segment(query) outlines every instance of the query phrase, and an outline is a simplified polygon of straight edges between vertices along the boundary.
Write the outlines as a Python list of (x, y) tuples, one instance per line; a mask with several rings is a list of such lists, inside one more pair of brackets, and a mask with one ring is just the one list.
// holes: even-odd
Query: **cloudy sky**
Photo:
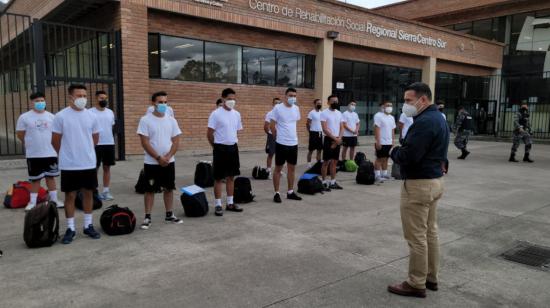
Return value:
[(398, 2), (400, 2), (403, 0), (340, 0), (340, 1), (365, 7), (370, 8), (372, 8), (380, 6)]

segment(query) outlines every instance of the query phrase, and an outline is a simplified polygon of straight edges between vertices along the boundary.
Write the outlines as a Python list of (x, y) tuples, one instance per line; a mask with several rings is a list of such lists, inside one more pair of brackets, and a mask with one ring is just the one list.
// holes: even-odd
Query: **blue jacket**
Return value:
[(400, 165), (403, 179), (431, 179), (438, 178), (443, 176), (443, 167), (447, 161), (448, 148), (450, 136), (447, 124), (435, 105), (432, 105), (415, 117), (413, 123), (409, 129), (405, 139), (401, 147), (396, 147), (391, 153), (391, 157), (394, 162)]

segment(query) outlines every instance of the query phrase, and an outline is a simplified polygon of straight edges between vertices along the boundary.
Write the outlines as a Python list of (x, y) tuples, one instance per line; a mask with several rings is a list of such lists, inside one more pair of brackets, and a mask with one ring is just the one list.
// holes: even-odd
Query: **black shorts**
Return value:
[(96, 145), (95, 148), (96, 157), (97, 165), (98, 169), (101, 164), (105, 166), (111, 166), (115, 165), (115, 146), (113, 145)]
[(341, 146), (339, 145), (338, 144), (335, 148), (331, 148), (334, 141), (330, 138), (326, 137), (323, 144), (323, 159), (324, 161), (335, 160), (339, 160), (340, 150)]
[(382, 145), (380, 150), (377, 150), (375, 146), (376, 157), (379, 158), (389, 158), (390, 156), (390, 151), (392, 147), (392, 145)]
[(214, 144), (213, 151), (213, 167), (214, 179), (219, 181), (227, 177), (231, 177), (240, 175), (240, 163), (238, 145), (236, 144), (232, 145)]
[(146, 180), (146, 184), (143, 187), (143, 191), (151, 193), (160, 192), (162, 188), (166, 191), (170, 191), (175, 189), (175, 163), (173, 162), (164, 167), (158, 165), (144, 164), (144, 179)]
[(55, 177), (59, 176), (58, 161), (57, 157), (46, 157), (44, 158), (28, 158), (27, 161), (29, 180), (36, 181), (40, 180), (45, 177)]
[(97, 173), (97, 169), (93, 169), (81, 170), (61, 170), (61, 192), (70, 192), (77, 191), (81, 189), (95, 190), (98, 186)]
[(310, 131), (309, 134), (309, 143), (308, 150), (311, 151), (318, 150), (322, 150), (323, 148), (323, 140), (322, 133), (320, 132)]
[(268, 134), (267, 137), (266, 145), (265, 150), (266, 154), (273, 155), (275, 154), (276, 150), (276, 141), (272, 134)]
[(291, 165), (295, 165), (297, 164), (298, 152), (298, 147), (297, 145), (293, 146), (288, 146), (277, 143), (276, 145), (276, 149), (275, 162), (276, 166), (282, 166), (286, 163), (290, 164)]
[(342, 145), (345, 147), (356, 147), (358, 143), (358, 139), (357, 136), (346, 136), (342, 137)]

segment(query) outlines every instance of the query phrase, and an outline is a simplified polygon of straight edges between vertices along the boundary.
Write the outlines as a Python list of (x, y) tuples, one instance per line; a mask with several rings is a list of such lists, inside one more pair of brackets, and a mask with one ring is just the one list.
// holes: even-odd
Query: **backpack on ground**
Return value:
[(213, 168), (211, 163), (206, 161), (200, 161), (196, 166), (194, 178), (194, 184), (203, 188), (210, 187), (212, 187), (214, 184)]
[(255, 179), (261, 180), (265, 180), (269, 178), (269, 173), (266, 168), (263, 168), (259, 166), (255, 166), (252, 171), (252, 177)]
[[(93, 191), (93, 210), (96, 210), (102, 208), (103, 204), (101, 199), (100, 199), (98, 190), (97, 189)], [(82, 196), (82, 192), (78, 190), (75, 200), (75, 207), (80, 210), (83, 210)]]
[[(15, 209), (16, 208), (24, 208), (30, 201), (31, 183), (27, 181), (19, 181), (10, 187), (6, 193), (4, 200), (4, 207)], [(40, 187), (37, 199), (37, 203), (45, 202), (49, 199), (48, 192), (44, 188)]]
[(358, 168), (358, 166), (355, 162), (354, 160), (346, 160), (344, 166), (346, 168), (344, 168), (346, 172), (356, 172)]
[(247, 203), (252, 202), (255, 197), (255, 196), (252, 191), (251, 180), (245, 177), (237, 177), (234, 182), (234, 202), (237, 203)]
[(337, 164), (336, 171), (337, 172), (342, 172), (340, 171), (345, 172), (346, 170), (345, 165), (345, 161), (341, 160), (339, 160)]
[(357, 152), (354, 158), (355, 164), (356, 162), (357, 166), (361, 165), (362, 162), (367, 160), (365, 153), (361, 152)]
[(319, 179), (318, 175), (314, 174), (304, 173), (300, 178), (298, 182), (298, 192), (302, 194), (315, 195), (313, 194), (319, 193), (323, 193), (324, 189), (322, 181)]
[(182, 194), (180, 198), (184, 211), (185, 215), (188, 217), (201, 217), (207, 215), (208, 211), (209, 211), (208, 202), (205, 194), (204, 189), (196, 185), (190, 185), (192, 186), (183, 187), (181, 190)]
[(312, 167), (308, 169), (305, 173), (310, 174), (321, 175), (322, 163), (323, 162), (317, 161)]
[(375, 178), (374, 167), (373, 163), (367, 160), (361, 163), (357, 171), (356, 180), (357, 184), (368, 185), (373, 185), (375, 181)]
[(400, 168), (401, 170), (400, 165), (394, 162), (392, 165), (391, 176), (396, 179), (398, 180), (402, 180), (402, 178)]
[(26, 244), (29, 248), (48, 247), (53, 245), (59, 239), (59, 220), (58, 211), (55, 202), (42, 202), (26, 213), (24, 223), (24, 232), (23, 236)]
[(112, 205), (105, 210), (100, 217), (100, 222), (101, 226), (105, 233), (112, 236), (119, 235), (129, 234), (133, 232), (135, 228), (136, 224), (136, 218), (133, 212), (129, 208), (125, 207), (120, 207), (117, 205)]

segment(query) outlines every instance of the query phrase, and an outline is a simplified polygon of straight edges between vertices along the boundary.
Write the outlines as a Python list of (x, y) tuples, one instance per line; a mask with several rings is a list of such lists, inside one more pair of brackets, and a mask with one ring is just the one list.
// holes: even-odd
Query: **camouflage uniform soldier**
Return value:
[(454, 142), (455, 146), (463, 153), (457, 159), (464, 159), (471, 153), (467, 149), (467, 145), (469, 138), (472, 133), (472, 118), (469, 113), (465, 110), (463, 106), (460, 106), (458, 109), (459, 113), (455, 122), (453, 129), (456, 135)]
[(514, 120), (514, 124), (513, 143), (509, 160), (511, 162), (519, 162), (515, 159), (515, 155), (519, 147), (521, 140), (525, 145), (525, 153), (523, 159), (524, 162), (528, 162), (530, 163), (535, 162), (529, 157), (532, 146), (532, 142), (530, 133), (529, 112), (527, 104), (522, 104), (520, 110), (516, 114)]

